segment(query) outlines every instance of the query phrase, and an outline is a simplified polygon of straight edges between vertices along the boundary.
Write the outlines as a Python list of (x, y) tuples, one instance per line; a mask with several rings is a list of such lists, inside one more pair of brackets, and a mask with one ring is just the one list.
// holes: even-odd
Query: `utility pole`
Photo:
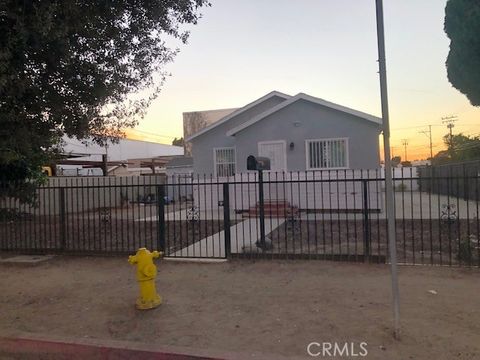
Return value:
[(452, 138), (453, 134), (452, 135), (452, 130), (454, 126), (454, 122), (458, 121), (458, 117), (456, 115), (452, 115), (447, 117), (442, 117), (442, 123), (447, 124), (447, 129), (448, 127), (449, 131), (450, 138)]
[(383, 8), (383, 0), (376, 0), (376, 16), (377, 34), (378, 56), (380, 84), (384, 149), (385, 175), (385, 196), (387, 227), (387, 235), (389, 247), (391, 271), (392, 301), (394, 320), (394, 337), (399, 340), (400, 334), (400, 316), (398, 274), (398, 269), (396, 247), (395, 218), (394, 198), (391, 159), (390, 144), (390, 131), (387, 84), (385, 49), (384, 29)]
[(407, 153), (408, 139), (402, 139), (402, 145), (404, 146), (405, 160), (406, 161), (408, 161), (407, 157)]
[(453, 154), (453, 134), (452, 129), (455, 127), (454, 122), (458, 121), (458, 117), (455, 115), (450, 115), (452, 116), (442, 117), (442, 123), (446, 124), (448, 125), (446, 125), (449, 130), (450, 145), (449, 148), (450, 156), (454, 155)]
[(433, 156), (433, 152), (432, 137), (432, 133), (431, 129), (432, 125), (428, 125), (429, 129), (428, 131), (426, 130), (421, 131), (418, 133), (421, 133), (429, 137), (430, 153), (430, 158), (432, 162)]
[(458, 121), (458, 119), (456, 115), (450, 115), (452, 116), (448, 116), (442, 117), (442, 124), (447, 124), (447, 128), (450, 134), (450, 143), (448, 149), (449, 154), (450, 152), (450, 158), (454, 157), (453, 156), (453, 134), (452, 130), (455, 126), (454, 122), (457, 121)]
[(102, 155), (102, 168), (103, 176), (108, 176), (108, 138), (106, 137), (104, 137), (105, 145), (105, 154)]

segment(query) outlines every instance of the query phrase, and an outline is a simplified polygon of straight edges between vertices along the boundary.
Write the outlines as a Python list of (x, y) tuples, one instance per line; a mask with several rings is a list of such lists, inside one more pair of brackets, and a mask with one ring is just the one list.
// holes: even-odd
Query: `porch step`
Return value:
[[(290, 207), (290, 203), (286, 200), (265, 200), (264, 203), (264, 208), (273, 207), (271, 208), (286, 207)], [(257, 208), (259, 206), (259, 202), (257, 202), (256, 204)]]
[[(289, 202), (285, 200), (269, 200), (264, 202), (264, 213), (265, 217), (270, 218), (282, 218), (294, 216), (298, 216), (299, 210), (297, 206), (291, 206)], [(244, 213), (243, 217), (247, 218), (256, 217), (260, 217), (260, 206), (258, 202), (254, 207), (250, 207), (247, 213)]]

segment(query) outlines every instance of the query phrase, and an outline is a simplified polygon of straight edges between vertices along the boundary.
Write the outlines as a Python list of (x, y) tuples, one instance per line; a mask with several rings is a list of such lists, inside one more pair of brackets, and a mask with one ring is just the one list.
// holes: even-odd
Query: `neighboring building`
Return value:
[(183, 156), (184, 151), (182, 147), (163, 144), (145, 141), (126, 139), (120, 139), (118, 143), (113, 143), (109, 142), (107, 147), (103, 147), (91, 141), (83, 142), (72, 138), (64, 137), (63, 139), (65, 144), (63, 153), (67, 157), (71, 157), (71, 160), (62, 161), (61, 165), (57, 165), (57, 175), (70, 176), (84, 176), (93, 175), (102, 176), (102, 171), (98, 164), (102, 162), (105, 155), (107, 163), (115, 163), (115, 165), (108, 165), (108, 175), (136, 175), (152, 173), (152, 163), (154, 167), (153, 170), (160, 170), (174, 156)]
[(413, 167), (420, 166), (427, 166), (431, 165), (431, 160), (429, 159), (425, 159), (427, 160), (415, 160), (411, 161), (411, 163)]
[(192, 184), (193, 176), (192, 177), (193, 169), (193, 161), (192, 157), (184, 156), (179, 156), (171, 159), (166, 165), (166, 183), (171, 185), (166, 185), (166, 193), (170, 200), (176, 201), (189, 200), (193, 198), (193, 188)]
[[(183, 112), (183, 125), (184, 139), (188, 138), (192, 135), (198, 132), (204, 128), (216, 122), (222, 118), (230, 114), (236, 110), (236, 108), (227, 109), (211, 110), (204, 111)], [(191, 143), (185, 141), (184, 144), (185, 151), (185, 155), (191, 155)]]
[(192, 174), (193, 170), (193, 158), (188, 156), (178, 156), (172, 158), (166, 165), (166, 176), (181, 174), (182, 175)]
[(379, 146), (379, 135), (382, 127), (380, 118), (301, 93), (295, 96), (291, 96), (274, 91), (229, 114), (185, 139), (192, 144), (193, 168), (195, 174), (213, 174), (218, 177), (231, 176), (236, 173), (246, 172), (246, 159), (250, 155), (270, 157), (272, 171), (295, 171), (341, 169), (374, 169), (380, 167)]

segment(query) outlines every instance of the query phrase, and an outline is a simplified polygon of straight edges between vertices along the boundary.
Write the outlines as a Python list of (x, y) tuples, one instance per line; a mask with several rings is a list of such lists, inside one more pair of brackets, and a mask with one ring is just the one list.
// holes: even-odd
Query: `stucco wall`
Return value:
[(165, 175), (153, 175), (151, 176), (118, 176), (98, 177), (94, 176), (84, 177), (53, 177), (49, 178), (47, 183), (37, 189), (37, 206), (34, 208), (24, 204), (20, 204), (17, 200), (9, 198), (4, 198), (0, 200), (0, 208), (16, 209), (19, 211), (29, 213), (36, 215), (59, 215), (61, 207), (60, 189), (63, 188), (66, 214), (80, 213), (92, 210), (106, 207), (111, 208), (122, 206), (122, 198), (130, 202), (134, 202), (138, 201), (139, 197), (156, 193), (156, 185), (165, 183)]
[[(258, 155), (258, 141), (286, 140), (287, 167), (288, 171), (306, 171), (306, 139), (339, 138), (348, 137), (348, 145), (349, 167), (353, 169), (371, 169), (380, 167), (379, 148), (379, 126), (369, 121), (307, 101), (299, 100), (238, 133), (235, 137), (235, 141), (237, 161), (237, 172), (246, 172), (246, 159), (248, 155)], [(295, 143), (292, 151), (289, 146), (291, 142)]]
[[(194, 173), (205, 174), (214, 173), (213, 162), (213, 147), (236, 147), (236, 166), (237, 172), (246, 172), (246, 158), (250, 155), (258, 155), (258, 141), (284, 140), (286, 144), (287, 166), (288, 171), (306, 171), (306, 139), (314, 139), (348, 137), (348, 145), (349, 167), (353, 169), (371, 169), (380, 167), (379, 148), (379, 138), (380, 126), (372, 122), (320, 105), (303, 100), (299, 100), (238, 133), (233, 138), (225, 135), (226, 131), (240, 124), (261, 112), (259, 108), (253, 109), (199, 137), (193, 140)], [(293, 150), (288, 146), (291, 142), (295, 143)], [(263, 104), (263, 110), (269, 108)]]

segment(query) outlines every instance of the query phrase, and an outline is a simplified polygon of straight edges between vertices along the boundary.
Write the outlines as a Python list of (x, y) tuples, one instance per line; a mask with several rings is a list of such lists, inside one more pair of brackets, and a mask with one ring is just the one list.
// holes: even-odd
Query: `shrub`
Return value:
[(459, 239), (459, 247), (457, 257), (459, 261), (470, 264), (475, 260), (478, 253), (478, 243), (475, 235), (470, 235), (470, 236)]

